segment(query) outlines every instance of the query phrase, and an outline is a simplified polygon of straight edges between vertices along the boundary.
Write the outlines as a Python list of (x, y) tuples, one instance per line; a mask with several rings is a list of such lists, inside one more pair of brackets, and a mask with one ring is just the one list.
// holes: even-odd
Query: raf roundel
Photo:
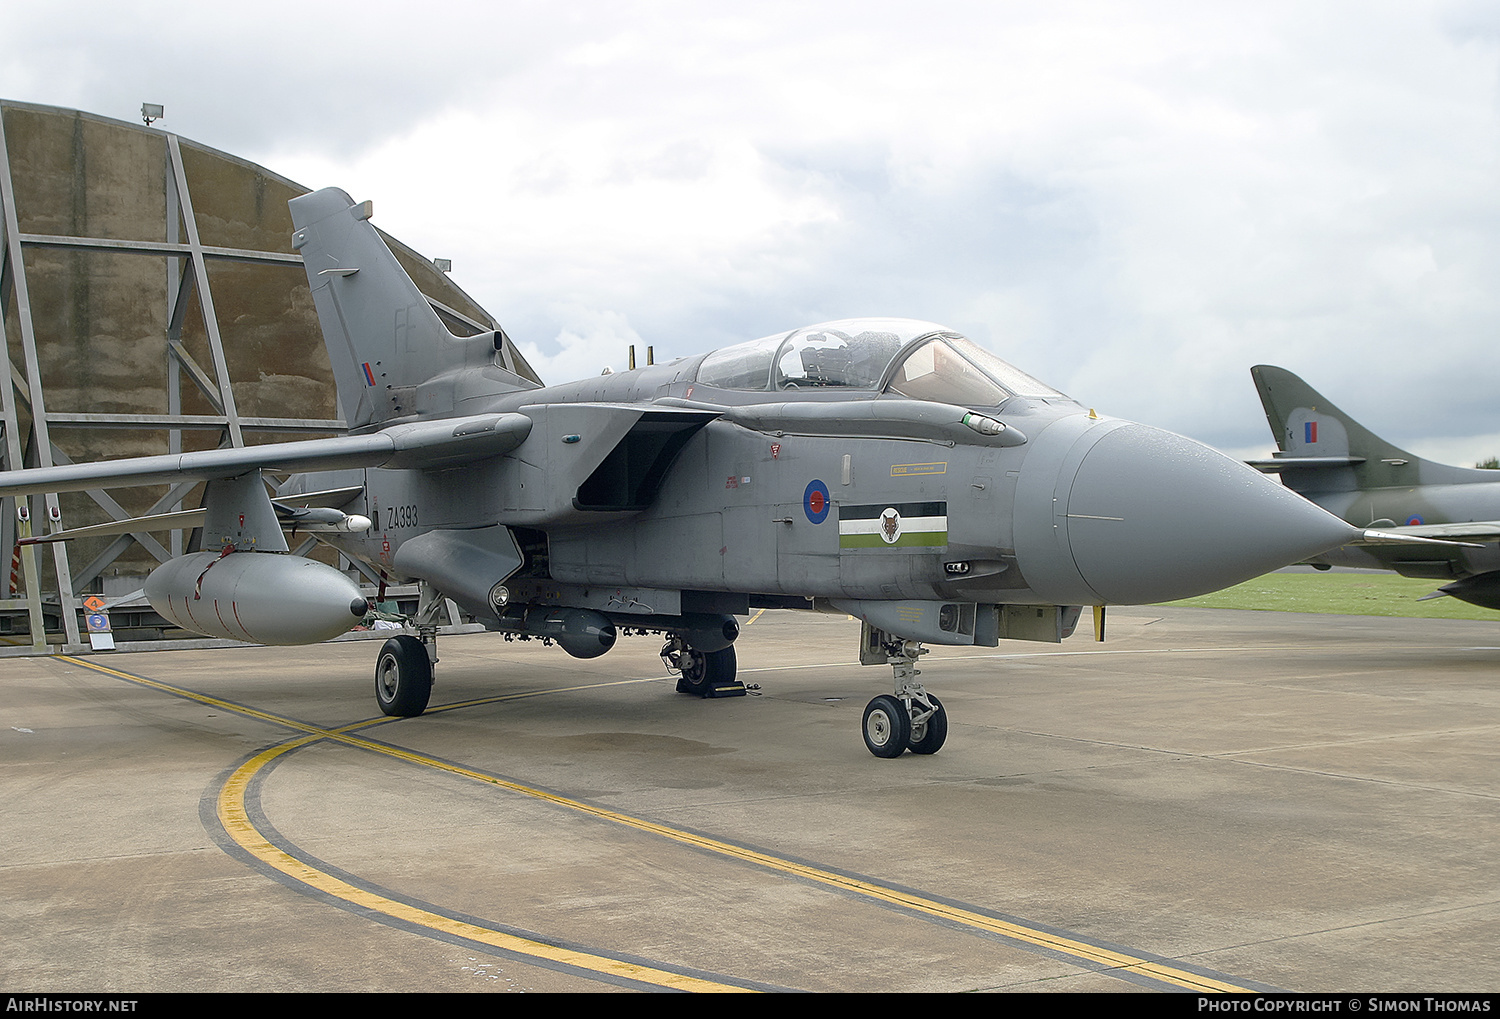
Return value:
[(804, 493), (804, 511), (809, 521), (814, 524), (820, 524), (827, 518), (831, 502), (827, 486), (821, 481), (815, 479), (809, 483)]

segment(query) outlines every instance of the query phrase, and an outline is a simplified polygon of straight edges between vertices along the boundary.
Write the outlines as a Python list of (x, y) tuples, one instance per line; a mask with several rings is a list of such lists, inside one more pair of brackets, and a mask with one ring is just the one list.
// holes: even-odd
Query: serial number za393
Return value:
[(386, 506), (385, 511), (385, 530), (410, 528), (418, 526), (418, 511), (416, 505), (403, 505), (399, 506)]

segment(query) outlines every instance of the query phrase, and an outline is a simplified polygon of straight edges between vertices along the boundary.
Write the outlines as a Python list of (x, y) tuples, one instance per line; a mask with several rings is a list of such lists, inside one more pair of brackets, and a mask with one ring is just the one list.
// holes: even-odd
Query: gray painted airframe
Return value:
[[(995, 646), (1001, 638), (1058, 641), (1072, 632), (1083, 606), (1149, 603), (1213, 591), (1360, 538), (1362, 532), (1203, 444), (1155, 428), (1098, 415), (941, 325), (900, 319), (856, 319), (797, 329), (701, 355), (544, 389), (500, 366), (496, 334), (457, 338), (446, 330), (368, 222), (372, 207), (331, 188), (291, 200), (295, 249), (301, 253), (334, 370), (347, 436), (0, 474), (0, 496), (205, 479), (202, 549), (160, 566), (146, 590), (159, 613), (197, 632), (267, 643), (315, 642), (349, 629), (366, 611), (359, 589), (337, 569), (290, 555), (281, 529), (295, 522), (391, 582), (419, 582), (422, 596), (413, 629), (386, 642), (376, 661), (376, 701), (389, 715), (420, 715), (431, 695), (438, 613), (447, 598), (494, 632), (552, 641), (579, 658), (605, 653), (622, 634), (659, 633), (680, 691), (707, 697), (744, 693), (735, 677), (737, 618), (761, 606), (845, 612), (863, 621), (861, 662), (892, 666), (895, 691), (872, 699), (862, 719), (866, 746), (880, 758), (938, 751), (947, 734), (947, 711), (916, 679), (924, 644)], [(292, 475), (269, 496), (264, 474)]]
[(1500, 608), (1500, 472), (1433, 463), (1400, 449), (1372, 433), (1290, 371), (1262, 364), (1251, 371), (1278, 449), (1271, 459), (1250, 462), (1265, 472), (1280, 472), (1285, 486), (1358, 527), (1380, 529), (1394, 534), (1448, 540), (1451, 544), (1395, 545), (1370, 544), (1338, 548), (1308, 559), (1311, 564), (1325, 568), (1336, 566), (1388, 569), (1409, 577), (1447, 581), (1427, 598), (1447, 595), (1490, 609)]

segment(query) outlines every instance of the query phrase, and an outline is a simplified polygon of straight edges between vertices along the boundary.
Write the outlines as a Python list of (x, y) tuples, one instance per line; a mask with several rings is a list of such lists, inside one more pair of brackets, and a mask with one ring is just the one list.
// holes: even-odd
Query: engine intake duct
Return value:
[(669, 469), (684, 445), (711, 419), (702, 415), (677, 412), (652, 411), (643, 414), (577, 490), (573, 506), (580, 510), (642, 510), (654, 502)]

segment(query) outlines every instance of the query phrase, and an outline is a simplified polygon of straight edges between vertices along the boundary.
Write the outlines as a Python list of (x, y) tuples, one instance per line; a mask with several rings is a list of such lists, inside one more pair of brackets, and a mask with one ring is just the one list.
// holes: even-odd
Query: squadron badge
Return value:
[(888, 544), (895, 544), (899, 539), (901, 532), (901, 515), (895, 507), (887, 507), (880, 516), (880, 535), (883, 541)]

